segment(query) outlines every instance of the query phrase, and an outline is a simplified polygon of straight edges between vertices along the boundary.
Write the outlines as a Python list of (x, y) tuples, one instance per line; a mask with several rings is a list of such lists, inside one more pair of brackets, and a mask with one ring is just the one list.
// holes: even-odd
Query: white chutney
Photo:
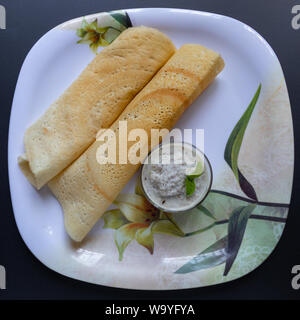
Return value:
[[(161, 145), (152, 151), (146, 159), (142, 168), (141, 179), (143, 189), (146, 196), (151, 203), (162, 210), (171, 212), (186, 211), (198, 205), (205, 197), (210, 189), (212, 177), (211, 168), (209, 162), (202, 152), (192, 145), (188, 143), (179, 143), (175, 142)], [(200, 176), (194, 179), (195, 185), (195, 190), (191, 195), (187, 195), (186, 190), (186, 177), (194, 172), (200, 161), (204, 166), (204, 171)]]

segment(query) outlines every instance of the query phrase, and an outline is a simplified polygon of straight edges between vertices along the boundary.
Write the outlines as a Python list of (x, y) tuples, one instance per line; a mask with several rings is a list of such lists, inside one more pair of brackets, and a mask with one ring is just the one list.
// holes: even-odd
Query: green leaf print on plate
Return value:
[[(250, 104), (234, 128), (225, 147), (224, 158), (229, 165), (241, 188), (248, 197), (244, 197), (221, 190), (211, 190), (202, 203), (192, 210), (176, 214), (160, 211), (147, 201), (142, 190), (140, 179), (136, 179), (135, 194), (120, 194), (114, 202), (118, 209), (109, 211), (104, 214), (105, 228), (115, 228), (115, 240), (119, 253), (119, 259), (122, 260), (124, 252), (129, 243), (134, 239), (152, 254), (154, 250), (155, 234), (160, 233), (185, 238), (201, 234), (212, 229), (216, 235), (216, 241), (175, 271), (176, 274), (184, 274), (200, 270), (213, 268), (225, 264), (223, 273), (224, 281), (233, 275), (232, 269), (236, 270), (236, 265), (242, 263), (239, 259), (240, 251), (244, 251), (244, 240), (249, 224), (251, 232), (258, 230), (262, 232), (254, 237), (257, 248), (263, 247), (272, 248), (273, 243), (266, 245), (264, 233), (269, 233), (274, 228), (274, 224), (284, 226), (289, 205), (285, 204), (258, 201), (255, 190), (238, 169), (238, 158), (244, 135), (261, 91), (260, 84)], [(191, 176), (187, 176), (186, 187), (187, 194), (193, 193), (193, 179), (203, 173), (200, 165)], [(206, 217), (208, 223), (204, 224), (198, 221), (201, 215)], [(186, 225), (192, 226), (195, 230), (185, 230)]]
[(117, 12), (111, 12), (110, 15), (117, 21), (126, 28), (132, 27), (132, 23), (129, 17), (129, 16), (126, 11), (121, 11)]
[[(262, 247), (266, 246), (266, 239), (265, 235), (270, 233), (274, 226), (283, 227), (286, 220), (288, 209), (288, 205), (284, 204), (256, 202), (258, 204), (253, 204), (254, 201), (231, 194), (216, 190), (212, 190), (201, 205), (214, 215), (216, 220), (211, 224), (202, 230), (198, 230), (191, 233), (194, 235), (213, 228), (218, 228), (221, 236), (221, 238), (193, 258), (175, 272), (182, 274), (200, 270), (213, 268), (226, 262), (224, 276), (227, 276), (232, 268), (236, 263), (237, 258), (251, 220), (251, 226), (248, 232), (253, 232), (258, 233), (253, 240)], [(183, 216), (176, 216), (177, 223), (184, 224)], [(185, 219), (189, 219), (187, 215)], [(276, 242), (274, 237), (274, 244)]]
[(236, 125), (231, 133), (225, 148), (224, 156), (225, 160), (228, 164), (232, 170), (241, 188), (246, 195), (250, 198), (257, 200), (257, 196), (255, 191), (253, 187), (247, 180), (240, 171), (238, 167), (238, 158), (241, 146), (246, 129), (260, 94), (261, 88), (260, 84), (253, 98), (245, 112)]
[(226, 250), (228, 236), (225, 236), (203, 251), (192, 259), (187, 263), (177, 270), (175, 273), (182, 274), (189, 273), (191, 272), (214, 267), (224, 263), (227, 259), (227, 255)]
[(233, 263), (238, 253), (246, 228), (248, 220), (252, 213), (255, 208), (255, 204), (251, 204), (251, 205), (240, 207), (234, 210), (232, 214), (229, 219), (228, 228), (228, 241), (227, 245), (226, 252), (228, 256), (225, 266), (224, 275), (226, 276), (230, 270)]

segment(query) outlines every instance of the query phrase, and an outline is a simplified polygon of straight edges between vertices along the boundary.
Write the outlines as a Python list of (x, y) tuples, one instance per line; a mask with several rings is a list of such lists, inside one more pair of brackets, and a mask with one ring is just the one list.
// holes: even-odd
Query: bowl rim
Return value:
[(184, 141), (178, 142), (174, 141), (172, 142), (168, 142), (166, 143), (162, 142), (150, 151), (144, 161), (151, 155), (151, 153), (160, 148), (164, 144), (174, 144), (178, 143), (190, 145), (195, 150), (203, 155), (210, 173), (210, 177), (208, 187), (204, 195), (200, 200), (199, 202), (192, 206), (187, 209), (186, 208), (182, 209), (167, 209), (160, 206), (152, 200), (145, 190), (142, 177), (143, 177), (143, 170), (145, 166), (144, 162), (142, 163), (141, 170), (140, 174), (138, 178), (140, 181), (140, 185), (143, 193), (146, 199), (156, 208), (163, 212), (176, 213), (183, 213), (193, 209), (199, 206), (206, 198), (211, 190), (213, 179), (213, 173), (212, 166), (206, 154), (193, 144), (189, 142)]

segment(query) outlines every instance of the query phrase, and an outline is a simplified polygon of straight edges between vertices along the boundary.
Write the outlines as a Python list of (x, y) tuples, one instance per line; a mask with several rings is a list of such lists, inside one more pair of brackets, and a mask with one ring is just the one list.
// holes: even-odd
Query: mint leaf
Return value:
[(195, 192), (195, 187), (196, 187), (195, 185), (194, 178), (190, 178), (188, 175), (185, 180), (186, 194), (186, 195), (190, 196), (191, 195)]
[(195, 192), (195, 188), (196, 186), (194, 180), (194, 179), (199, 177), (203, 174), (204, 170), (204, 166), (202, 162), (200, 160), (197, 164), (195, 169), (191, 174), (187, 175), (186, 176), (185, 182), (186, 190), (186, 195), (190, 196), (191, 195)]

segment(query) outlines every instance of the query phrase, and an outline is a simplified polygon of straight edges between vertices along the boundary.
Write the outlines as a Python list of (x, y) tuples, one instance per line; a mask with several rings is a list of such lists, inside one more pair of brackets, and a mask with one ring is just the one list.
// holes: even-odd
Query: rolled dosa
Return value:
[(165, 63), (175, 51), (175, 47), (169, 38), (156, 29), (145, 27), (134, 27), (126, 30), (110, 45), (102, 50), (83, 71), (80, 75), (71, 85), (48, 109), (40, 119), (27, 129), (24, 138), (25, 154), (18, 158), (20, 167), (27, 178), (38, 190), (76, 159), (95, 139), (97, 131), (102, 128), (108, 128), (117, 118), (132, 99), (151, 79), (154, 75)]
[[(211, 82), (224, 67), (224, 62), (220, 55), (213, 51), (199, 45), (192, 45), (188, 44), (181, 47), (148, 84), (133, 100), (126, 108), (114, 124), (110, 128), (116, 135), (118, 145), (119, 141), (118, 134), (120, 121), (127, 121), (128, 132), (132, 129), (141, 128), (145, 130), (150, 138), (151, 129), (171, 129), (184, 111)], [(96, 140), (74, 163), (49, 183), (50, 188), (59, 201), (63, 209), (65, 227), (70, 237), (76, 241), (81, 241), (87, 234), (134, 174), (138, 168), (140, 164), (99, 164), (96, 159), (98, 147), (104, 142)], [(128, 151), (135, 142), (128, 142)], [(147, 144), (151, 145), (151, 141), (147, 140)]]

